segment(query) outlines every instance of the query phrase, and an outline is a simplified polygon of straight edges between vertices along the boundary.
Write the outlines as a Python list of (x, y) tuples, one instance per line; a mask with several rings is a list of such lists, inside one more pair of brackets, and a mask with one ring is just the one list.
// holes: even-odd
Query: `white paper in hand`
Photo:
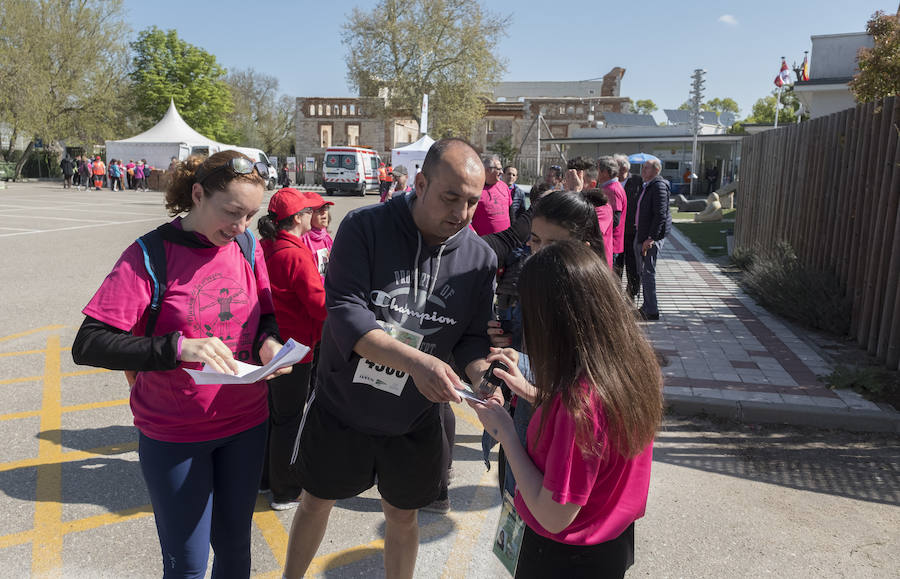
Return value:
[(183, 368), (193, 379), (197, 385), (221, 384), (253, 384), (277, 370), (297, 363), (305, 357), (310, 348), (290, 338), (266, 366), (258, 366), (237, 361), (239, 372), (235, 375), (220, 373), (207, 368), (206, 363), (201, 370)]

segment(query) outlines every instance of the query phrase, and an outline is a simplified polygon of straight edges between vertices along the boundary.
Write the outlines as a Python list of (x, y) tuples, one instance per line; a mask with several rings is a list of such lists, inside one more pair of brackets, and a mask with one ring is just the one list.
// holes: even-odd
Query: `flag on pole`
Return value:
[(808, 56), (805, 54), (801, 69), (801, 81), (809, 81), (809, 69)]
[(789, 68), (783, 56), (781, 67), (779, 74), (775, 77), (774, 84), (779, 88), (786, 84), (790, 84)]

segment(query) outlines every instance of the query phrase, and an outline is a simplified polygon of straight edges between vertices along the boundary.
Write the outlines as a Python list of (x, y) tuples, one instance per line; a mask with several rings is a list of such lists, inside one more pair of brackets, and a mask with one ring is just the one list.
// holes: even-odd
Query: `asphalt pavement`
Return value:
[[(0, 434), (6, 442), (0, 453), (0, 564), (3, 577), (156, 577), (162, 573), (151, 508), (137, 462), (135, 432), (127, 402), (128, 388), (120, 373), (75, 366), (68, 351), (82, 317), (80, 311), (126, 246), (137, 237), (167, 219), (159, 192), (64, 191), (57, 183), (11, 184), (0, 192), (0, 321)], [(896, 433), (863, 433), (669, 416), (657, 440), (647, 515), (637, 523), (636, 563), (629, 577), (897, 577), (900, 563), (900, 452)], [(487, 472), (481, 460), (478, 421), (467, 407), (456, 407), (458, 431), (450, 516), (420, 513), (421, 541), (416, 577), (508, 577), (490, 551), (499, 510), (495, 468)], [(382, 577), (383, 522), (375, 490), (337, 505), (311, 573), (328, 577)], [(253, 524), (253, 577), (279, 577), (292, 512), (273, 513), (261, 497)], [(693, 356), (679, 332), (693, 331), (693, 313), (679, 321), (673, 303), (663, 303), (663, 323), (647, 330), (655, 342), (672, 338), (669, 359)], [(744, 337), (750, 360), (724, 357), (728, 361), (754, 362), (765, 379), (758, 357), (791, 362), (781, 349), (765, 355), (730, 317), (720, 323), (734, 335)], [(755, 393), (768, 384), (730, 364), (738, 380), (723, 380), (718, 388)], [(334, 197), (335, 228), (347, 210), (378, 200), (369, 197)], [(666, 378), (706, 380), (699, 366), (681, 362)], [(683, 246), (670, 258), (693, 271), (695, 255)], [(745, 321), (744, 312), (711, 310), (702, 313), (703, 319), (732, 314)], [(690, 383), (690, 395), (712, 384)]]

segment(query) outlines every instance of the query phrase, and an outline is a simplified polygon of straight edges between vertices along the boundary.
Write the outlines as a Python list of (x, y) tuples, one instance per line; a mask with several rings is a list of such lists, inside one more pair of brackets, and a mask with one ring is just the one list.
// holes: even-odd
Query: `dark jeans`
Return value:
[(164, 578), (202, 578), (205, 574), (211, 544), (215, 554), (212, 573), (214, 579), (233, 578), (246, 579), (250, 574), (250, 530), (262, 465), (267, 433), (267, 422), (227, 438), (195, 443), (173, 443), (158, 441), (140, 434), (138, 448), (141, 468), (151, 499), (162, 552)]
[(634, 243), (634, 232), (626, 232), (624, 238), (624, 253), (616, 254), (614, 264), (615, 272), (621, 280), (624, 271), (627, 281), (626, 289), (627, 295), (633, 298), (637, 296), (640, 290), (640, 279), (638, 275), (638, 271), (637, 262), (635, 258)]
[(268, 381), (269, 420), (269, 435), (261, 488), (271, 488), (274, 501), (287, 501), (295, 499), (300, 495), (301, 487), (297, 474), (291, 467), (290, 463), (294, 444), (298, 433), (309, 390), (312, 363), (299, 363), (294, 365), (291, 373), (277, 377)]
[(539, 535), (526, 526), (515, 575), (515, 579), (543, 579), (549, 577), (557, 577), (569, 579), (618, 579), (623, 578), (627, 569), (634, 563), (634, 522), (619, 537), (600, 544), (583, 546), (563, 544)]
[(664, 239), (653, 242), (655, 244), (647, 251), (646, 255), (642, 255), (641, 248), (643, 243), (636, 241), (633, 244), (633, 248), (638, 259), (640, 280), (643, 293), (643, 302), (641, 309), (647, 314), (654, 315), (659, 313), (658, 306), (656, 288), (656, 279), (655, 279), (658, 254), (664, 243)]

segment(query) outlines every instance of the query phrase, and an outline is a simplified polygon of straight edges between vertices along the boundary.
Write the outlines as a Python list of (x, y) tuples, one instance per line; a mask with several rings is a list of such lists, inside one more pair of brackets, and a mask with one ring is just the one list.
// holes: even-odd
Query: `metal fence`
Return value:
[(804, 265), (833, 273), (845, 288), (852, 303), (851, 334), (861, 346), (892, 370), (900, 366), (900, 203), (900, 99), (893, 97), (875, 103), (869, 103), (801, 124), (793, 124), (745, 138), (742, 144), (742, 177), (736, 205), (735, 246), (767, 250), (780, 241), (789, 242)]

